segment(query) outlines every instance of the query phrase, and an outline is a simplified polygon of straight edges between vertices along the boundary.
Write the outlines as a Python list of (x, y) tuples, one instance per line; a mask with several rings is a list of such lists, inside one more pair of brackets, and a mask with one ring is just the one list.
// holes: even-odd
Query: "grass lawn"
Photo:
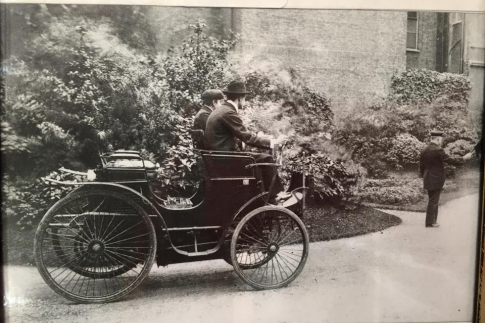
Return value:
[(332, 240), (336, 239), (356, 236), (374, 232), (378, 232), (401, 223), (401, 219), (395, 216), (377, 210), (371, 207), (363, 206), (356, 206), (355, 208), (349, 209), (324, 208), (320, 206), (310, 205), (305, 212), (304, 221), (307, 227), (310, 237), (311, 242)]
[[(360, 206), (354, 208), (338, 209), (309, 204), (303, 219), (307, 227), (312, 242), (329, 240), (360, 235), (372, 232), (381, 231), (392, 226), (399, 225), (401, 221), (398, 217), (381, 212), (370, 207)], [(19, 231), (14, 220), (3, 221), (5, 231), (2, 237), (2, 243), (4, 247), (4, 263), (12, 265), (34, 265), (33, 248), (35, 229), (31, 229)]]

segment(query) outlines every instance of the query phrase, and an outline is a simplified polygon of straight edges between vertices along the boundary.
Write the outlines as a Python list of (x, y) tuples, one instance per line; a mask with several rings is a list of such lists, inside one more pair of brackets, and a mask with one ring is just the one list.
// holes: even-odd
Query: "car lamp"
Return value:
[(90, 169), (87, 172), (87, 180), (90, 181), (94, 181), (96, 178), (96, 172), (95, 174), (94, 170)]

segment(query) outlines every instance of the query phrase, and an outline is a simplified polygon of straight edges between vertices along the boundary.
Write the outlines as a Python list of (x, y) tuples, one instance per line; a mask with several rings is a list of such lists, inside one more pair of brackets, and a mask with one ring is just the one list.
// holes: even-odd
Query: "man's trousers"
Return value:
[[(274, 176), (273, 185), (269, 193), (270, 201), (274, 199), (278, 193), (284, 190), (284, 187), (278, 174), (278, 168), (273, 166), (257, 166), (261, 172), (263, 182), (265, 191), (268, 191), (272, 182)], [(262, 153), (250, 153), (255, 159), (255, 163), (276, 163), (271, 155)]]
[(437, 189), (439, 190), (428, 190), (428, 196), (429, 198), (428, 205), (426, 213), (426, 218), (425, 222), (426, 226), (429, 226), (437, 222), (438, 210), (438, 206), (441, 190), (442, 189)]

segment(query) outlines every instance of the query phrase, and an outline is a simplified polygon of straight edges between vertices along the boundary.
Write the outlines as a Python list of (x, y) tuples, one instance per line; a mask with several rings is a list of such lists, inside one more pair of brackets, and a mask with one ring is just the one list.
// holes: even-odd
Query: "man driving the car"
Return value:
[[(219, 151), (238, 151), (238, 140), (248, 145), (263, 148), (272, 148), (285, 142), (288, 137), (281, 135), (276, 139), (255, 134), (249, 131), (244, 125), (241, 118), (237, 112), (245, 106), (247, 92), (244, 82), (240, 81), (232, 81), (223, 92), (226, 96), (227, 100), (213, 111), (208, 118), (204, 138), (204, 143), (207, 149)], [(276, 167), (270, 166), (261, 166), (263, 181), (266, 190), (273, 181), (269, 198), (270, 204), (282, 200), (286, 199), (292, 195), (284, 191), (283, 185), (278, 175)], [(255, 159), (256, 163), (274, 163), (272, 155), (261, 153), (252, 153)]]

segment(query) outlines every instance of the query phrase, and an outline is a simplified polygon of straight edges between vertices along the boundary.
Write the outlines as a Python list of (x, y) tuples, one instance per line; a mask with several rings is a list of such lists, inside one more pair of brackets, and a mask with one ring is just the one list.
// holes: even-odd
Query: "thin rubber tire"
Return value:
[[(119, 300), (126, 296), (136, 288), (145, 279), (153, 265), (156, 254), (156, 236), (152, 221), (142, 207), (131, 199), (122, 194), (113, 191), (102, 189), (75, 191), (59, 201), (50, 208), (41, 221), (37, 229), (34, 242), (34, 250), (37, 267), (45, 282), (58, 294), (72, 301), (82, 303), (105, 303)], [(59, 283), (48, 268), (44, 260), (48, 258), (48, 252), (42, 247), (48, 248), (48, 240), (54, 241), (49, 236), (52, 232), (52, 225), (59, 225), (60, 221), (55, 218), (56, 214), (72, 203), (88, 198), (95, 195), (102, 196), (113, 200), (136, 212), (135, 216), (140, 219), (140, 224), (146, 232), (142, 235), (146, 236), (145, 258), (139, 263), (142, 267), (139, 273), (134, 270), (137, 275), (132, 282), (118, 290), (115, 287), (113, 293), (109, 293), (109, 289), (106, 282), (106, 277), (101, 276), (102, 270), (97, 277), (100, 285), (103, 278), (106, 285), (107, 295), (95, 295), (96, 280), (94, 279), (93, 296), (83, 295), (68, 290)], [(121, 242), (109, 242), (108, 240), (107, 245), (115, 245), (112, 249), (111, 254), (107, 256), (111, 263), (122, 262), (126, 262), (130, 260), (132, 256), (122, 249), (115, 249), (124, 247), (115, 247)], [(70, 270), (75, 273), (73, 277), (77, 275), (91, 278), (88, 276), (82, 275), (77, 271), (71, 268), (73, 260), (70, 260), (71, 265), (63, 264), (67, 268), (62, 271)], [(121, 233), (114, 231), (108, 233), (113, 236), (108, 238), (112, 241), (116, 235), (124, 237)], [(114, 222), (104, 229), (104, 233), (108, 232), (109, 227), (113, 228), (116, 223)], [(76, 262), (80, 264), (86, 259), (84, 255), (81, 260), (77, 259)], [(70, 229), (66, 224), (62, 223), (63, 227), (74, 232), (74, 229)], [(107, 267), (106, 263), (105, 265), (97, 264), (92, 267)], [(140, 253), (136, 246), (130, 249), (137, 249), (135, 252)], [(75, 254), (71, 259), (80, 257)], [(114, 277), (114, 279), (122, 280), (123, 278)], [(57, 254), (57, 252), (48, 251), (52, 254)], [(73, 237), (66, 241), (74, 241)], [(83, 290), (81, 285), (79, 291)], [(80, 239), (85, 239), (81, 235)], [(46, 232), (50, 229), (51, 233)], [(100, 227), (100, 235), (102, 230)], [(55, 251), (55, 244), (53, 243)]]
[[(231, 241), (231, 259), (233, 267), (240, 278), (255, 289), (274, 289), (286, 286), (296, 279), (303, 269), (307, 260), (309, 251), (309, 237), (305, 225), (299, 217), (289, 210), (278, 206), (265, 206), (254, 210), (244, 217), (236, 228)], [(268, 260), (261, 264), (259, 258), (252, 257), (255, 261), (253, 266), (242, 261), (244, 256), (251, 258), (251, 249), (253, 254), (262, 254), (269, 253)], [(277, 223), (277, 230), (272, 229), (269, 223)], [(262, 271), (261, 277), (257, 281), (260, 271)], [(263, 229), (256, 229), (259, 224)], [(296, 236), (292, 235), (296, 232)]]

